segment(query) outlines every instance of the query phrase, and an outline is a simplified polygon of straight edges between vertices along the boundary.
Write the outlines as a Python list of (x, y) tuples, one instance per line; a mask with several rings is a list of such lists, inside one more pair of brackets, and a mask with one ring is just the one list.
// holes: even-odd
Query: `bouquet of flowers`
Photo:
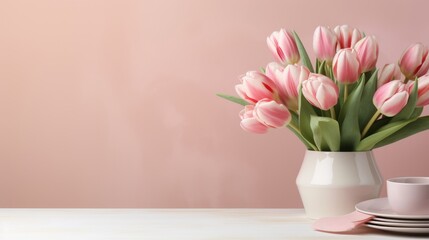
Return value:
[(397, 63), (386, 64), (380, 69), (376, 68), (378, 56), (378, 44), (376, 38), (343, 24), (334, 28), (320, 26), (316, 28), (313, 38), (313, 48), (316, 58), (314, 68), (302, 43), (296, 32), (283, 29), (273, 32), (267, 39), (267, 43), (276, 60), (258, 71), (250, 71), (240, 77), (241, 83), (234, 87), (239, 97), (222, 94), (217, 95), (233, 102), (243, 105), (244, 109), (240, 112), (241, 126), (244, 130), (255, 133), (264, 133), (271, 128), (288, 128), (306, 145), (307, 149), (315, 151), (366, 151), (395, 142), (429, 128), (429, 116), (420, 117), (424, 106), (429, 104), (429, 63), (428, 48), (420, 43), (413, 44), (405, 50)]

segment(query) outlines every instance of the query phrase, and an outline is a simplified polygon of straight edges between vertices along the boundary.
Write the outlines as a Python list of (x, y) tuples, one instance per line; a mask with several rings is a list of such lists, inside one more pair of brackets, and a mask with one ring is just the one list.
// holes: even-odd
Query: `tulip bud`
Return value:
[(243, 129), (249, 132), (263, 134), (261, 133), (266, 133), (268, 129), (268, 127), (257, 120), (254, 115), (254, 105), (247, 105), (240, 113), (241, 122), (240, 125)]
[(266, 74), (269, 78), (273, 80), (278, 90), (281, 101), (283, 103), (290, 109), (294, 111), (298, 110), (298, 104), (299, 88), (302, 81), (307, 79), (310, 72), (306, 67), (298, 65), (288, 65), (284, 67), (277, 63), (273, 62), (267, 65)]
[(408, 101), (409, 93), (406, 85), (399, 80), (393, 80), (381, 86), (375, 93), (373, 98), (373, 102), (375, 106), (378, 110), (380, 112), (384, 115), (390, 117), (394, 116), (400, 112), (404, 108)]
[(291, 115), (289, 111), (285, 105), (276, 102), (272, 100), (266, 99), (262, 99), (255, 105), (254, 110), (254, 115), (258, 121), (269, 127), (274, 128), (279, 128), (289, 124), (291, 119)]
[(323, 75), (311, 73), (309, 76), (308, 80), (303, 81), (302, 86), (302, 93), (307, 100), (313, 105), (323, 110), (327, 110), (335, 106), (338, 100), (339, 90), (337, 85), (329, 78)]
[(393, 80), (397, 80), (401, 79), (401, 73), (400, 69), (397, 64), (391, 63), (392, 64), (387, 64), (380, 70), (377, 83), (377, 88)]
[(336, 80), (344, 84), (350, 84), (356, 82), (358, 79), (360, 74), (359, 70), (359, 63), (356, 52), (352, 49), (348, 48), (346, 49), (342, 49), (337, 52), (333, 60), (333, 73)]
[(313, 36), (313, 48), (317, 58), (320, 60), (326, 60), (327, 62), (331, 62), (336, 52), (337, 44), (337, 37), (335, 33), (330, 29), (328, 27), (320, 26), (316, 28), (316, 29)]
[(377, 61), (378, 57), (378, 44), (374, 36), (367, 36), (358, 41), (354, 47), (357, 53), (360, 65), (361, 71), (362, 72), (367, 72), (375, 68), (376, 66)]
[[(421, 107), (423, 107), (429, 104), (429, 75), (425, 75), (419, 78), (418, 79), (418, 97), (417, 101), (416, 106)], [(410, 81), (409, 84), (409, 89), (408, 89), (411, 95), (412, 90), (414, 87), (415, 82), (414, 81)]]
[(260, 100), (266, 98), (276, 100), (278, 100), (278, 94), (274, 82), (262, 73), (254, 71), (250, 71), (241, 77), (242, 84), (239, 84), (235, 86), (236, 91), (239, 96), (243, 99), (250, 103), (254, 104)]
[(337, 26), (333, 29), (337, 37), (338, 41), (338, 48), (342, 49), (347, 48), (353, 48), (356, 43), (362, 38), (362, 34), (359, 30), (355, 28), (351, 28), (347, 25), (340, 25), (342, 26)]
[(296, 44), (295, 39), (290, 31), (284, 29), (280, 29), (280, 31), (276, 31), (271, 34), (267, 39), (267, 44), (269, 48), (276, 60), (284, 64), (294, 64), (299, 62), (300, 58), (299, 52)]
[(399, 63), (400, 69), (407, 79), (414, 79), (415, 77), (419, 77), (424, 75), (428, 72), (429, 68), (429, 64), (428, 49), (427, 47), (420, 43), (415, 43), (408, 47), (400, 58)]

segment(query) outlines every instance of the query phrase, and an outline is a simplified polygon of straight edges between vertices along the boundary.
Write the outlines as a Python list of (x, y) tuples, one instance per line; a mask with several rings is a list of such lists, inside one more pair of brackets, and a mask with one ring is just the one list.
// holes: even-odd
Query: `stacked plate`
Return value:
[(375, 216), (372, 220), (367, 223), (366, 226), (377, 229), (388, 231), (406, 233), (429, 234), (429, 215), (403, 215), (395, 213), (390, 207), (389, 203), (387, 198), (379, 198), (362, 202), (356, 205), (356, 209), (357, 211)]

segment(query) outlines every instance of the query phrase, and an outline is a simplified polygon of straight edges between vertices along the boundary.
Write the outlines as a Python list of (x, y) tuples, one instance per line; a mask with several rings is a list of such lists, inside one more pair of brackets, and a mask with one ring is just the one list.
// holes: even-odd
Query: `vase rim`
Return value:
[(344, 153), (342, 154), (347, 153), (366, 153), (371, 152), (374, 150), (360, 151), (322, 151), (308, 150), (308, 149), (305, 151), (309, 152), (313, 152), (328, 153)]

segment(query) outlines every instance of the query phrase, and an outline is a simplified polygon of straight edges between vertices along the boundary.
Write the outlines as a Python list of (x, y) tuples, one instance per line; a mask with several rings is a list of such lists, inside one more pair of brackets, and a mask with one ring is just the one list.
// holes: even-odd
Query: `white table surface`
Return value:
[[(306, 218), (302, 209), (0, 209), (0, 240), (7, 240), (11, 239), (39, 240), (76, 240), (99, 239), (107, 240), (116, 239), (169, 239), (173, 240), (190, 239), (207, 239), (214, 240), (222, 239), (231, 240), (262, 239), (266, 240), (277, 239), (407, 239), (422, 239), (422, 237), (403, 236), (362, 227), (351, 234), (332, 234), (313, 231), (311, 226), (312, 221)], [(425, 239), (429, 239), (426, 235)]]

